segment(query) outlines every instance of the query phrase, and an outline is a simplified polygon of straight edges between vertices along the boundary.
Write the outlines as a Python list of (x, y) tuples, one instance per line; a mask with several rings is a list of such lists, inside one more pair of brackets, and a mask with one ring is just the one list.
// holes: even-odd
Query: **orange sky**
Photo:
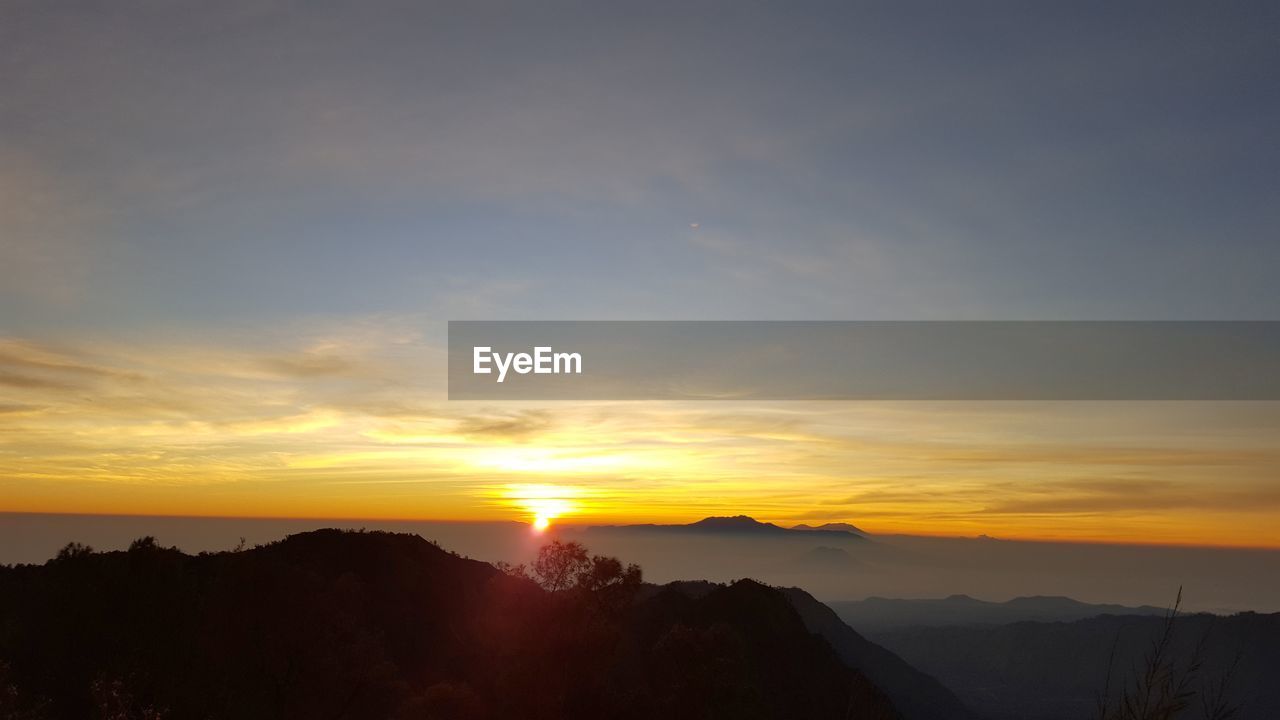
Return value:
[(283, 340), (183, 339), (124, 347), (107, 342), (51, 344), (12, 339), (0, 342), (0, 359), (7, 381), (0, 396), (0, 511), (296, 517), (557, 520), (563, 522), (684, 522), (715, 514), (746, 514), (779, 523), (846, 521), (874, 532), (1276, 547), (1280, 506), (1274, 429), (1280, 414), (1274, 403), (722, 403), (506, 404), (449, 403), (440, 398), (439, 349), (416, 334), (367, 326), (323, 328)]

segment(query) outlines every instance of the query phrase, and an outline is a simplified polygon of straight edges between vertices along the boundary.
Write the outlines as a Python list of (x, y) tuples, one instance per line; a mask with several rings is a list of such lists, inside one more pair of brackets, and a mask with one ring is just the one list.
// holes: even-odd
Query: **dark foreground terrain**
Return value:
[[(554, 557), (533, 572), (513, 573), (451, 554), (417, 536), (321, 530), (248, 550), (191, 556), (141, 539), (127, 552), (96, 553), (71, 545), (46, 565), (0, 568), (0, 718), (145, 720), (292, 718), (318, 719), (499, 718), (902, 718), (887, 695), (807, 625), (783, 592), (746, 580), (692, 594), (672, 588), (640, 593), (639, 572), (608, 558)], [(911, 714), (917, 718), (967, 715), (947, 690), (890, 655), (866, 657), (896, 665), (887, 670), (898, 694), (915, 695), (920, 682), (928, 702)], [(870, 642), (845, 634), (842, 654), (867, 655)], [(809, 624), (835, 620), (807, 609)]]
[[(1162, 694), (1165, 684), (1183, 685), (1186, 708), (1170, 717), (1187, 719), (1274, 720), (1280, 717), (1280, 614), (1241, 613), (1233, 616), (1191, 615), (1177, 617), (1169, 624), (1161, 617), (1106, 615), (1070, 622), (1018, 622), (1009, 624), (898, 628), (869, 634), (870, 638), (951, 687), (967, 705), (991, 720), (1067, 720), (1097, 717), (1097, 702), (1110, 677), (1111, 698), (1128, 689), (1132, 697), (1146, 694), (1131, 691), (1152, 665), (1149, 660), (1169, 628), (1162, 654), (1167, 664), (1152, 675), (1152, 695)], [(1127, 715), (1116, 710), (1108, 718), (1166, 717), (1155, 712)]]

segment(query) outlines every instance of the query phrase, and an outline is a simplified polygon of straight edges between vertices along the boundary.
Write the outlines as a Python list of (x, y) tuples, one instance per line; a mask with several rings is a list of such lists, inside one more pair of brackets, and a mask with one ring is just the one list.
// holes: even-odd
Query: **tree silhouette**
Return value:
[(617, 558), (598, 555), (591, 556), (582, 544), (573, 541), (565, 542), (555, 540), (540, 549), (537, 557), (530, 566), (521, 565), (504, 568), (508, 573), (534, 581), (545, 590), (554, 593), (568, 592), (598, 598), (604, 605), (612, 607), (629, 600), (642, 582), (642, 569), (636, 564), (623, 565)]
[(531, 569), (533, 577), (543, 588), (551, 592), (567, 590), (579, 584), (581, 578), (589, 572), (591, 563), (585, 547), (575, 542), (563, 543), (557, 540), (540, 549)]

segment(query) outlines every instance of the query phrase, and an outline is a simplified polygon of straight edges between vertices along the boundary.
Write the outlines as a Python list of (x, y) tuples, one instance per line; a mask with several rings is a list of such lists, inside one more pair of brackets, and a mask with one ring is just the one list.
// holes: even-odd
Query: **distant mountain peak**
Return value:
[(739, 515), (735, 516), (711, 516), (687, 525), (687, 527), (694, 528), (715, 529), (745, 531), (764, 531), (768, 532), (785, 531), (785, 529), (772, 523), (765, 523), (746, 515)]
[(792, 527), (791, 530), (802, 531), (843, 532), (862, 536), (866, 534), (863, 530), (849, 523), (841, 522), (830, 522), (817, 526), (811, 526), (807, 524), (799, 524)]
[(633, 530), (679, 532), (752, 534), (771, 535), (791, 535), (810, 534), (831, 536), (839, 536), (844, 539), (865, 539), (862, 534), (850, 525), (842, 523), (831, 523), (819, 527), (799, 526), (788, 528), (773, 523), (763, 522), (744, 514), (730, 516), (710, 516), (689, 524), (643, 524), (600, 526), (592, 526), (592, 530)]

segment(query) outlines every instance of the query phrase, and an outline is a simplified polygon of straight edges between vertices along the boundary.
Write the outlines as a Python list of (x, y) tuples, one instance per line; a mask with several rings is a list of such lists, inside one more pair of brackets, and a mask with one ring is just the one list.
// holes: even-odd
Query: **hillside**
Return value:
[(976, 717), (956, 696), (936, 679), (913, 667), (889, 650), (865, 638), (839, 618), (833, 610), (797, 587), (782, 590), (799, 613), (807, 628), (825, 639), (849, 667), (859, 670), (888, 695), (908, 720), (966, 720)]
[(781, 592), (749, 581), (709, 589), (698, 598), (667, 590), (643, 598), (611, 592), (547, 592), (533, 582), (449, 553), (416, 536), (321, 530), (252, 549), (192, 556), (142, 540), (127, 552), (95, 553), (73, 546), (45, 565), (0, 568), (0, 718), (48, 719), (329, 718), (396, 720), (415, 718), (896, 718), (890, 702), (864, 675), (845, 666), (829, 645), (809, 632)]
[[(953, 693), (932, 677), (914, 668), (892, 652), (864, 637), (840, 620), (832, 610), (799, 588), (784, 588), (779, 590), (799, 616), (808, 632), (825, 640), (847, 667), (859, 671), (888, 696), (905, 720), (964, 720), (976, 717)], [(646, 586), (644, 594), (675, 592), (690, 598), (701, 598), (725, 586), (703, 581), (683, 581), (660, 586)]]

